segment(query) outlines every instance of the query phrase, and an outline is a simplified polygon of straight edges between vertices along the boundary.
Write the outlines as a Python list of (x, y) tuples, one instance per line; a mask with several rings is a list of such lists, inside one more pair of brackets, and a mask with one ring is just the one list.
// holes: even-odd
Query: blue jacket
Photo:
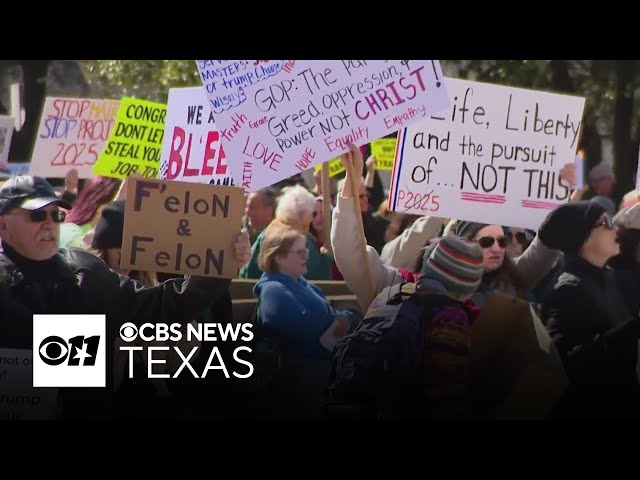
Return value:
[(289, 276), (278, 272), (263, 273), (254, 288), (254, 293), (259, 300), (258, 318), (268, 337), (274, 333), (282, 335), (287, 339), (288, 353), (294, 357), (311, 358), (330, 358), (332, 353), (322, 346), (319, 340), (322, 335), (330, 326), (337, 316), (344, 316), (350, 321), (350, 332), (354, 329), (358, 320), (352, 311), (333, 311), (329, 301), (325, 298), (324, 294), (318, 287), (307, 282), (305, 278), (301, 277), (296, 281)]

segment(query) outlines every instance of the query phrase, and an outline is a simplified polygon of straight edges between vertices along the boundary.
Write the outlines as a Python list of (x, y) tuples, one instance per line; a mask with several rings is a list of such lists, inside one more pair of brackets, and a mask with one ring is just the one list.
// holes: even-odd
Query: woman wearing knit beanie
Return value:
[(429, 322), (425, 332), (424, 368), (425, 374), (425, 394), (430, 418), (469, 418), (472, 414), (469, 393), (469, 353), (471, 346), (471, 329), (479, 310), (470, 300), (481, 281), (483, 273), (483, 258), (481, 250), (478, 245), (454, 236), (447, 236), (434, 243), (425, 257), (417, 290), (420, 294), (432, 294), (449, 296), (454, 301), (435, 311)]
[[(549, 248), (536, 237), (522, 255), (511, 262), (505, 257), (507, 243), (503, 227), (499, 225), (486, 225), (467, 221), (454, 223), (451, 232), (466, 239), (478, 242), (483, 249), (485, 274), (481, 285), (474, 295), (473, 300), (478, 306), (482, 307), (491, 293), (496, 290), (509, 294), (523, 297), (530, 290), (551, 270), (561, 254)], [(375, 250), (366, 245), (366, 258), (372, 278), (373, 287), (370, 292), (367, 279), (363, 277), (362, 257), (359, 241), (367, 243), (367, 239), (361, 239), (360, 230), (354, 218), (354, 194), (351, 190), (350, 182), (346, 180), (343, 191), (339, 194), (332, 221), (331, 239), (336, 262), (348, 286), (356, 296), (363, 311), (367, 310), (373, 299), (386, 287), (405, 281), (413, 281), (417, 272), (407, 272), (384, 264)], [(353, 164), (356, 171), (360, 170), (363, 160), (356, 146), (350, 144), (350, 152), (341, 156), (343, 164)]]
[(625, 305), (612, 270), (606, 266), (610, 258), (618, 254), (617, 227), (601, 205), (587, 200), (563, 205), (551, 212), (540, 227), (538, 235), (545, 244), (562, 251), (565, 255), (565, 270), (544, 302), (542, 310), (542, 319), (563, 360), (571, 384), (556, 413), (560, 417), (583, 418), (638, 418), (640, 414), (640, 388), (636, 369), (638, 364), (638, 344), (640, 337), (640, 318), (637, 312), (630, 312)]

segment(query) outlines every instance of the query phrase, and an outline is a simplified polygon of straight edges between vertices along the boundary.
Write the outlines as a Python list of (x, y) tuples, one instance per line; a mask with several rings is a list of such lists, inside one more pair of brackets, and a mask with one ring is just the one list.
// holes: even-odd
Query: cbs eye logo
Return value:
[(38, 352), (41, 360), (48, 365), (53, 366), (63, 365), (66, 361), (68, 366), (95, 366), (100, 339), (100, 335), (90, 336), (91, 337), (76, 336), (69, 339), (68, 342), (61, 337), (57, 336), (49, 336), (42, 340), (39, 346)]
[(132, 342), (137, 339), (138, 333), (138, 329), (136, 325), (130, 322), (121, 325), (119, 333), (122, 340), (128, 343)]

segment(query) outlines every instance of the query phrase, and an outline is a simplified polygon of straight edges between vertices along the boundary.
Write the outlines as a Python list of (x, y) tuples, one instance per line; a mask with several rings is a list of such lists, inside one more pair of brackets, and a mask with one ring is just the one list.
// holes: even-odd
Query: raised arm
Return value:
[(408, 228), (400, 235), (385, 245), (380, 256), (382, 261), (385, 265), (397, 268), (406, 268), (411, 269), (415, 263), (418, 253), (428, 240), (435, 237), (439, 234), (440, 230), (448, 221), (448, 219), (427, 216), (419, 218)]
[[(402, 281), (402, 277), (397, 269), (384, 265), (375, 249), (367, 244), (367, 240), (362, 235), (356, 215), (356, 199), (352, 188), (353, 180), (349, 172), (353, 171), (357, 173), (362, 171), (362, 156), (357, 148), (353, 147), (351, 151), (354, 164), (350, 168), (346, 168), (347, 174), (342, 191), (338, 193), (337, 200), (332, 219), (331, 240), (335, 261), (347, 285), (357, 298), (363, 312), (365, 312), (373, 299), (386, 287)], [(363, 263), (362, 244), (366, 245), (366, 259), (372, 277), (373, 293), (369, 288)], [(344, 163), (349, 161), (343, 154), (341, 158)]]

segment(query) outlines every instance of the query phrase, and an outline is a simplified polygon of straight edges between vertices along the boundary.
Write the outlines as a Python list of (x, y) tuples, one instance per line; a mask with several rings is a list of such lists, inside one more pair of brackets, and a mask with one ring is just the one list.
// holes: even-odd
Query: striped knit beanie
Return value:
[(428, 256), (423, 259), (422, 277), (438, 281), (444, 286), (452, 297), (462, 297), (472, 295), (480, 284), (483, 274), (483, 254), (477, 243), (468, 241), (457, 236), (450, 235), (442, 238)]

